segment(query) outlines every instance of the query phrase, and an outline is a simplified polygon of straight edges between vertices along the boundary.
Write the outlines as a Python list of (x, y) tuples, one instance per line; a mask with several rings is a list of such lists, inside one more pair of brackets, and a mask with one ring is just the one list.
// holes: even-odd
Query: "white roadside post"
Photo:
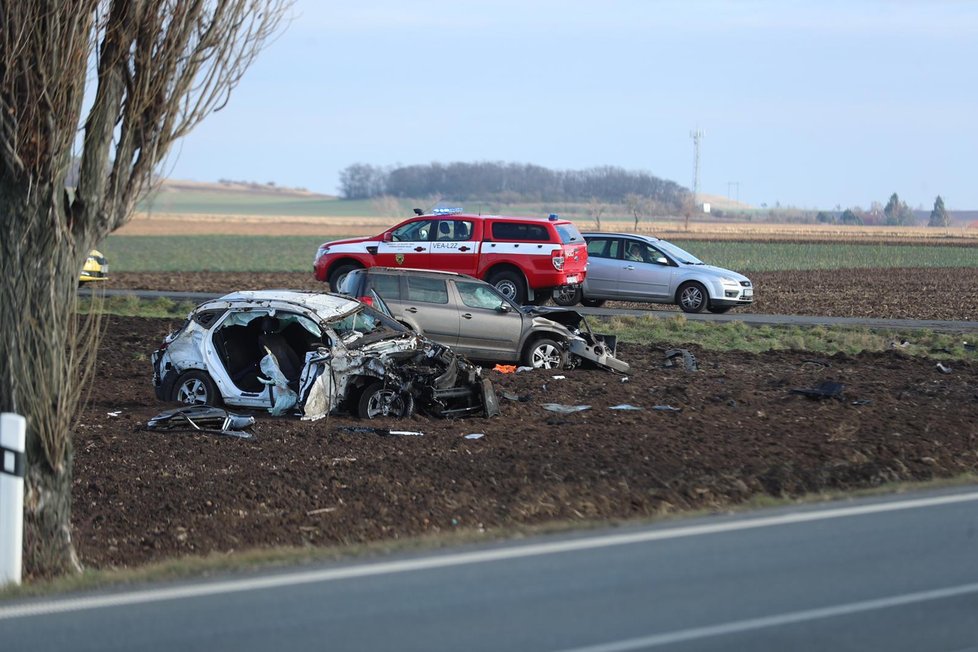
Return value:
[(25, 466), (26, 420), (22, 416), (11, 413), (1, 413), (0, 418), (0, 588), (9, 583), (20, 584), (22, 577), (23, 509)]

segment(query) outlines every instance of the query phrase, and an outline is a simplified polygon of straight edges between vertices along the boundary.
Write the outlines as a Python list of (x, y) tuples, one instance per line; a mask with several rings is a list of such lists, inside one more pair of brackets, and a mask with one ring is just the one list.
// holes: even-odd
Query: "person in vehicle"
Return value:
[(631, 242), (626, 251), (626, 260), (638, 262), (645, 262), (643, 254), (642, 247), (639, 243)]

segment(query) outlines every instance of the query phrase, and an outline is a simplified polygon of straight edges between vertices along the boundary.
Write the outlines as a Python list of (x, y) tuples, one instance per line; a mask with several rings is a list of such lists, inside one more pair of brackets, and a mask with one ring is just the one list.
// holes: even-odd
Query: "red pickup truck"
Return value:
[(473, 215), (452, 210), (418, 215), (395, 226), (374, 237), (339, 240), (325, 243), (318, 248), (314, 263), (315, 276), (336, 291), (343, 277), (353, 269), (377, 266), (415, 268), (450, 271), (471, 275), (489, 282), (518, 304), (541, 304), (547, 301), (555, 288), (572, 288), (582, 283), (586, 274), (587, 256), (586, 242), (574, 224), (553, 214), (546, 218)]

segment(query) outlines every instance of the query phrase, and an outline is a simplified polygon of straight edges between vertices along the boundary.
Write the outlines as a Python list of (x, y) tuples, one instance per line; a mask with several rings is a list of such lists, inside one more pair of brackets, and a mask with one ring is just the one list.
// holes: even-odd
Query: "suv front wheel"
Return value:
[(547, 338), (542, 338), (534, 341), (525, 350), (523, 358), (523, 364), (534, 368), (549, 369), (561, 369), (566, 366), (568, 358), (568, 353), (559, 343), (554, 340)]

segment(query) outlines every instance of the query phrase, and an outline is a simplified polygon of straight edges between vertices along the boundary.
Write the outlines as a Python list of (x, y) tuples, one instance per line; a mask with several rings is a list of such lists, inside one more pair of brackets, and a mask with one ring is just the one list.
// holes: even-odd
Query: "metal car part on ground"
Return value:
[(221, 405), (268, 410), (275, 415), (298, 413), (305, 419), (317, 419), (335, 411), (349, 411), (365, 419), (379, 416), (406, 417), (417, 411), (439, 417), (498, 414), (498, 404), (490, 381), (481, 375), (482, 369), (454, 353), (451, 349), (418, 334), (362, 302), (338, 295), (281, 290), (236, 292), (199, 305), (180, 328), (169, 335), (152, 356), (154, 388), (158, 399), (189, 404)]
[(583, 238), (574, 224), (553, 214), (546, 218), (462, 214), (459, 209), (436, 210), (434, 214), (426, 215), (416, 208), (417, 215), (373, 237), (330, 241), (320, 246), (313, 261), (316, 279), (329, 283), (332, 291), (338, 291), (343, 278), (352, 270), (381, 266), (450, 271), (471, 275), (489, 282), (517, 304), (547, 302), (555, 288), (571, 288), (579, 286), (587, 272), (587, 252)]
[(577, 311), (552, 307), (518, 306), (490, 284), (467, 275), (450, 272), (397, 268), (374, 267), (351, 271), (340, 286), (343, 293), (366, 300), (371, 290), (381, 296), (394, 318), (417, 331), (471, 359), (489, 362), (516, 362), (537, 368), (554, 369), (572, 368), (586, 361), (624, 374), (630, 370), (628, 364), (615, 358), (617, 339), (614, 335), (594, 334), (584, 316)]
[(599, 306), (608, 300), (677, 304), (684, 312), (695, 313), (707, 310), (713, 313), (724, 313), (736, 306), (749, 305), (754, 301), (754, 286), (746, 276), (723, 268), (708, 265), (676, 245), (654, 237), (624, 233), (585, 232), (583, 236), (587, 242), (589, 262), (588, 273), (583, 284), (575, 288), (561, 288), (554, 291), (553, 299), (558, 305), (571, 306), (579, 303), (591, 307)]

